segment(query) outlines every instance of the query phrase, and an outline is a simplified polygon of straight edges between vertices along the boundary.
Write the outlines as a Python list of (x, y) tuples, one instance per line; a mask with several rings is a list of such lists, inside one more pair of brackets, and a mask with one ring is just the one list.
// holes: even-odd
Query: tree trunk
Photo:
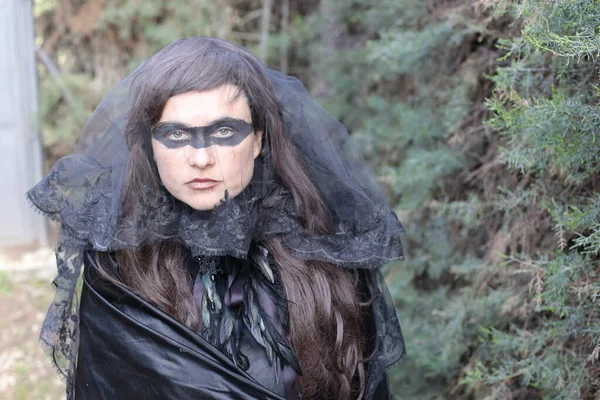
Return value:
[(339, 4), (334, 0), (321, 0), (319, 12), (320, 16), (320, 23), (321, 31), (320, 36), (321, 40), (319, 44), (314, 45), (311, 52), (311, 69), (312, 69), (310, 82), (311, 94), (318, 98), (329, 98), (332, 94), (332, 90), (327, 80), (326, 73), (328, 66), (333, 60), (335, 51), (340, 37), (343, 30), (338, 21), (338, 10)]
[(267, 64), (268, 52), (269, 28), (270, 24), (271, 10), (271, 0), (263, 0), (263, 10), (261, 22), (261, 32), (259, 50), (259, 56), (264, 63)]
[(280, 64), (279, 68), (282, 73), (287, 74), (288, 68), (288, 59), (289, 37), (288, 33), (289, 27), (289, 0), (282, 0), (281, 31), (281, 38), (282, 36), (280, 51)]

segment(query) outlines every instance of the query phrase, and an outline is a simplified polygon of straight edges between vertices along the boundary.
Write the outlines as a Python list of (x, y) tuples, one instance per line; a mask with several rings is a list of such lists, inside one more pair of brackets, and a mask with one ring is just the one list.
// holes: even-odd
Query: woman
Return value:
[[(41, 336), (60, 372), (66, 377), (68, 398), (213, 399), (375, 399), (388, 398), (385, 371), (403, 356), (404, 346), (396, 315), (379, 267), (389, 261), (402, 258), (401, 225), (374, 183), (359, 153), (353, 150), (344, 127), (313, 102), (299, 80), (268, 70), (244, 48), (219, 39), (196, 37), (175, 41), (150, 58), (104, 98), (84, 128), (76, 153), (58, 161), (46, 178), (27, 193), (34, 206), (61, 223), (61, 240), (57, 249), (56, 298), (47, 315)], [(77, 278), (85, 264), (80, 307), (74, 301)]]

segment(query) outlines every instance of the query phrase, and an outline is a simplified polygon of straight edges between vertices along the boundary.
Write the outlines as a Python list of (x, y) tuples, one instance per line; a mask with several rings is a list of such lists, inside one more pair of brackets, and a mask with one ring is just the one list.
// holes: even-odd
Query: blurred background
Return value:
[(325, 108), (345, 124), (364, 153), (406, 229), (407, 261), (387, 265), (386, 274), (407, 342), (408, 357), (390, 375), (395, 399), (427, 400), (440, 399), (600, 399), (600, 72), (600, 2), (595, 0), (353, 0), (1, 0), (0, 5), (0, 149), (4, 192), (0, 244), (0, 399), (62, 399), (63, 387), (37, 341), (40, 325), (54, 291), (50, 283), (56, 271), (52, 250), (56, 227), (29, 209), (23, 193), (43, 176), (57, 159), (70, 153), (86, 120), (103, 95), (144, 59), (177, 38), (193, 35), (219, 36), (249, 48), (270, 67), (298, 77)]

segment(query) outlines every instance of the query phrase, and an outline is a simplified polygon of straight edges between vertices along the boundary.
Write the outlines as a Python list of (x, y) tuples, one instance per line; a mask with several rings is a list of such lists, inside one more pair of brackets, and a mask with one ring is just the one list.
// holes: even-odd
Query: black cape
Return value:
[(220, 400), (243, 399), (261, 399), (286, 400), (259, 384), (248, 374), (234, 365), (232, 361), (206, 340), (187, 327), (133, 293), (99, 278), (95, 268), (85, 265), (80, 307), (80, 340), (75, 383), (75, 396), (76, 400), (87, 399), (137, 400), (148, 399), (209, 399)]
[[(80, 304), (79, 347), (75, 381), (75, 399), (147, 400), (184, 399), (199, 399), (230, 400), (237, 399), (286, 400), (284, 398), (261, 385), (250, 375), (235, 365), (231, 360), (204, 338), (175, 319), (130, 291), (100, 278), (95, 265), (90, 265), (91, 258), (86, 258)], [(371, 399), (378, 400), (390, 399), (387, 378), (384, 373)], [(374, 332), (375, 327), (369, 324), (368, 331)]]

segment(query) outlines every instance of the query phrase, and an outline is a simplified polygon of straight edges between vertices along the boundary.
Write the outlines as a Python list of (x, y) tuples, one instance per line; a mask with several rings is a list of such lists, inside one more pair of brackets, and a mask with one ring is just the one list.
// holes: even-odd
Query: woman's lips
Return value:
[(192, 189), (199, 190), (208, 189), (214, 187), (220, 182), (208, 179), (196, 179), (187, 183), (188, 187), (189, 185)]

